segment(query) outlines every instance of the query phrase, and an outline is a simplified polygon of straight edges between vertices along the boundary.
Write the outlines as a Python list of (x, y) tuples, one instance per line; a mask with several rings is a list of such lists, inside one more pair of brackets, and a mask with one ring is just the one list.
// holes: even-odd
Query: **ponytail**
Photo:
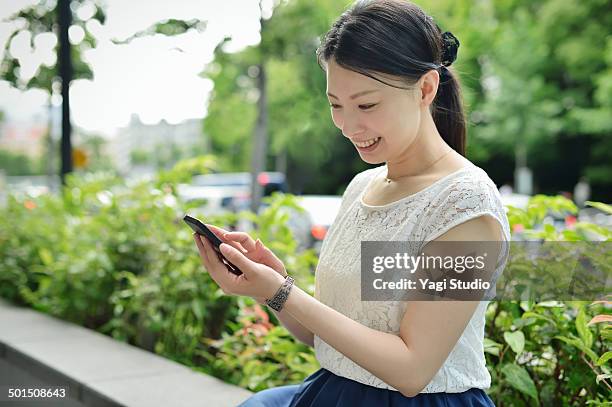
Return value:
[(451, 71), (444, 66), (441, 69), (441, 78), (436, 97), (433, 102), (432, 107), (432, 116), (437, 129), (446, 143), (461, 155), (465, 157), (466, 141), (466, 135), (467, 131), (460, 84), (458, 77)]

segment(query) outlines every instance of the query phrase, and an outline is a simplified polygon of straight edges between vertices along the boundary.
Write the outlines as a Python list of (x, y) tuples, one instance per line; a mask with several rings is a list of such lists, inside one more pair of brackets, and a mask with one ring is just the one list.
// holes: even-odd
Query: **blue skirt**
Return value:
[(495, 407), (494, 403), (482, 389), (473, 388), (461, 393), (421, 393), (413, 397), (403, 396), (400, 392), (366, 385), (350, 379), (336, 375), (328, 370), (321, 368), (308, 377), (300, 384), (289, 385), (272, 388), (258, 392), (238, 406), (241, 407), (325, 407), (329, 406), (346, 407), (367, 407), (371, 406), (382, 407), (386, 406), (401, 407), (423, 407), (452, 406)]

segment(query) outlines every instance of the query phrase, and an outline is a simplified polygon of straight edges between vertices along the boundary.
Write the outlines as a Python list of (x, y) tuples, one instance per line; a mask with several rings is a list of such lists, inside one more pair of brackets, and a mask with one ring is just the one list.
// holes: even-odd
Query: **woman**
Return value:
[[(221, 249), (225, 257), (245, 273), (238, 277), (228, 272), (207, 241), (194, 235), (204, 266), (226, 294), (251, 296), (275, 309), (280, 320), (300, 340), (314, 347), (321, 368), (302, 383), (265, 390), (251, 397), (241, 406), (445, 406), (450, 405), (493, 406), (485, 391), (491, 384), (483, 352), (486, 301), (362, 301), (360, 288), (361, 278), (360, 250), (362, 241), (398, 241), (425, 242), (414, 253), (436, 242), (500, 242), (500, 248), (510, 239), (508, 223), (497, 189), (485, 172), (464, 158), (466, 131), (458, 79), (448, 68), (456, 58), (459, 41), (450, 33), (442, 33), (434, 21), (415, 5), (402, 0), (359, 1), (339, 17), (316, 52), (326, 77), (332, 120), (368, 164), (384, 164), (357, 174), (346, 188), (340, 210), (323, 243), (316, 272), (314, 298), (292, 283), (279, 259), (260, 242), (255, 242), (245, 233), (212, 229), (226, 242)], [(493, 271), (497, 276), (503, 269), (504, 256), (494, 256)]]

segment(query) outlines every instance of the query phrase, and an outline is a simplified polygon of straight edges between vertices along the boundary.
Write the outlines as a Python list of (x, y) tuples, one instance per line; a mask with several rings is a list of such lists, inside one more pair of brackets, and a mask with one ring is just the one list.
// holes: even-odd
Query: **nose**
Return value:
[(361, 124), (357, 118), (353, 118), (345, 116), (343, 121), (341, 124), (341, 129), (344, 136), (351, 139), (356, 137), (365, 132), (365, 127)]

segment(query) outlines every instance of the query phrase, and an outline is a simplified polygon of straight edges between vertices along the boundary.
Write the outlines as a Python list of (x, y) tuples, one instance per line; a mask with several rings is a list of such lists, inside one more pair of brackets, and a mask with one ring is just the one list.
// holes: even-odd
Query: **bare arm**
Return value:
[(314, 334), (309, 330), (302, 325), (285, 310), (283, 309), (279, 312), (274, 310), (270, 308), (277, 317), (282, 324), (293, 336), (301, 342), (311, 347), (314, 347)]

